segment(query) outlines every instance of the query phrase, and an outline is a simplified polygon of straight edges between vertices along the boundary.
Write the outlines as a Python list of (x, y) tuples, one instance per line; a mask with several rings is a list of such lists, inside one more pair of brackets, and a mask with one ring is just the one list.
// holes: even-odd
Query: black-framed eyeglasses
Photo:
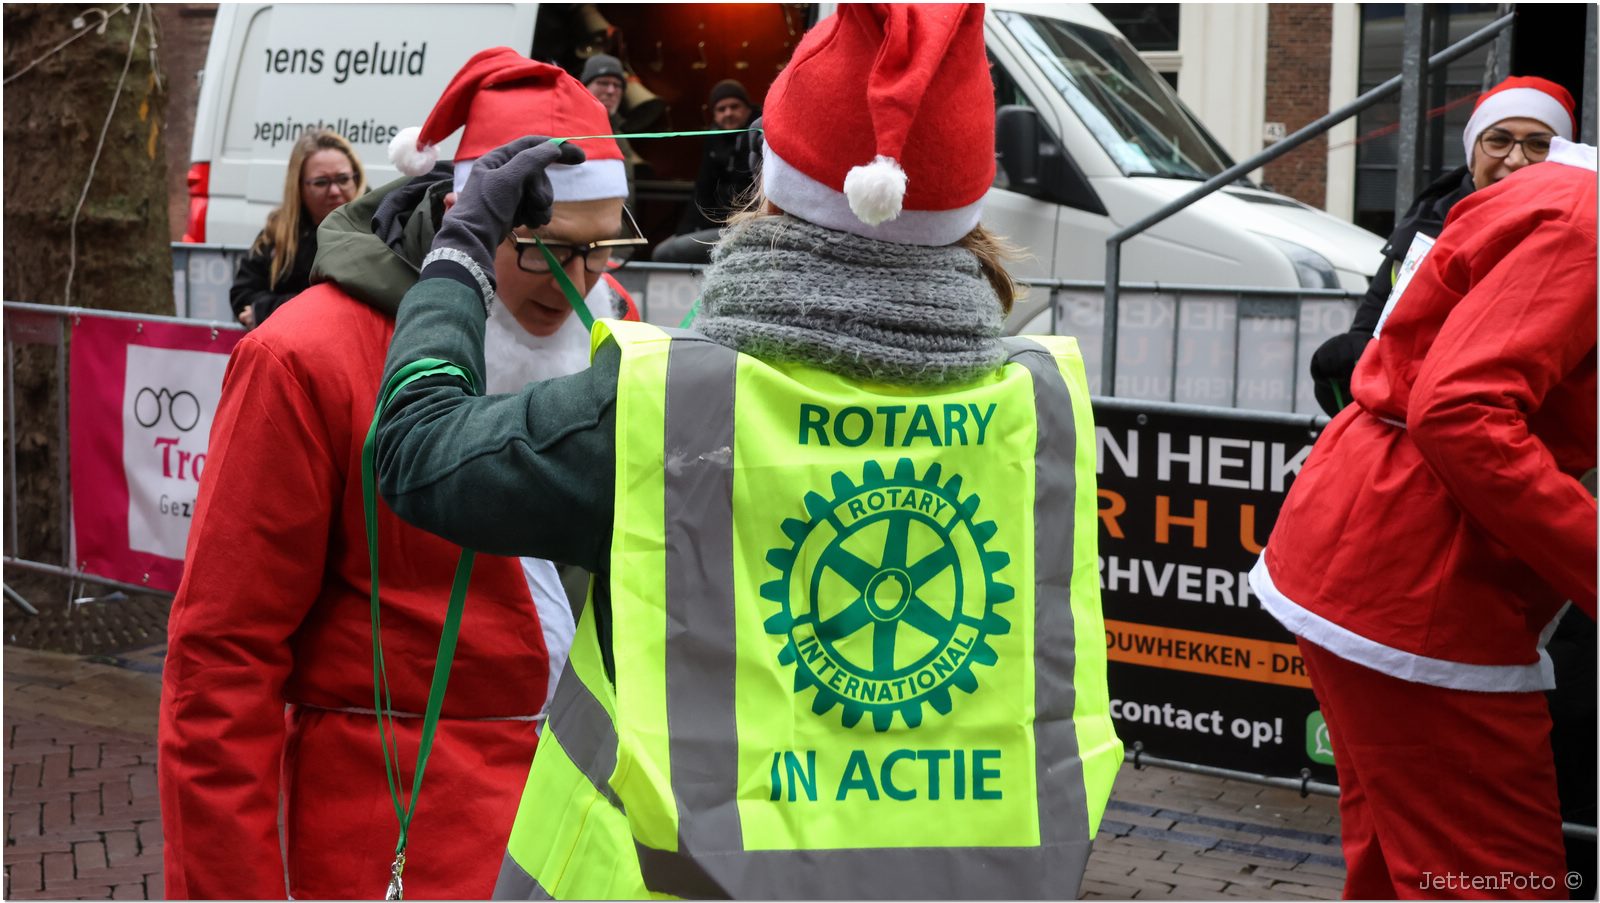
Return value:
[(346, 173), (331, 177), (320, 177), (304, 181), (305, 184), (319, 191), (326, 191), (331, 187), (335, 185), (342, 189), (349, 189), (355, 182), (354, 174)]
[(1553, 136), (1548, 134), (1534, 134), (1519, 140), (1510, 133), (1500, 129), (1488, 129), (1481, 134), (1478, 140), (1479, 146), (1487, 156), (1498, 159), (1508, 157), (1514, 147), (1521, 145), (1525, 158), (1532, 162), (1543, 161), (1550, 152)]
[[(565, 268), (575, 256), (583, 256), (585, 270), (593, 274), (600, 274), (619, 267), (631, 257), (632, 249), (649, 243), (625, 206), (623, 210), (625, 227), (631, 231), (631, 237), (602, 240), (583, 244), (560, 243), (547, 241), (543, 243), (560, 267)], [(516, 250), (518, 267), (526, 273), (545, 274), (551, 271), (549, 261), (540, 247), (540, 240), (512, 235), (506, 239)]]

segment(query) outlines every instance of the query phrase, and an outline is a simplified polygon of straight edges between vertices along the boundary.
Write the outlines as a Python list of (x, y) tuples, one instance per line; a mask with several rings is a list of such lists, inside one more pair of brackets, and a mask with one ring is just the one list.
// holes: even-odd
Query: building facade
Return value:
[[(1165, 4), (1097, 4), (1169, 83), (1236, 161), (1245, 159), (1401, 72), (1405, 4), (1306, 3), (1238, 4)], [(1424, 185), (1466, 161), (1460, 136), (1480, 92), (1508, 74), (1539, 75), (1566, 85), (1583, 108), (1585, 59), (1594, 53), (1585, 43), (1591, 12), (1586, 4), (1440, 4), (1431, 6), (1430, 41), (1435, 52), (1470, 35), (1514, 8), (1518, 16), (1512, 33), (1458, 59), (1427, 86), (1425, 127), (1419, 138)], [(1398, 159), (1399, 98), (1396, 94), (1253, 174), (1252, 180), (1382, 235), (1394, 225)]]

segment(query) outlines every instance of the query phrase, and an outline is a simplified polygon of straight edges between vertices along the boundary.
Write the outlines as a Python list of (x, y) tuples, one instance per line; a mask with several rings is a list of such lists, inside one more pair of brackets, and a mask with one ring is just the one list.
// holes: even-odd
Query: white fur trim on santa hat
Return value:
[(426, 148), (419, 148), (418, 141), (421, 131), (420, 127), (409, 127), (397, 133), (388, 146), (388, 158), (402, 174), (414, 177), (423, 175), (431, 171), (438, 159), (437, 147), (432, 145)]
[(1485, 98), (1470, 117), (1463, 135), (1467, 160), (1470, 166), (1476, 144), (1481, 133), (1498, 122), (1512, 118), (1530, 118), (1545, 124), (1556, 136), (1572, 140), (1572, 118), (1565, 106), (1549, 94), (1534, 88), (1520, 87), (1502, 90)]
[(854, 211), (846, 194), (813, 179), (784, 161), (773, 149), (770, 143), (763, 143), (762, 179), (764, 193), (772, 202), (785, 211), (816, 225), (879, 240), (922, 246), (943, 246), (956, 242), (973, 229), (981, 218), (983, 198), (963, 207), (940, 211), (903, 210), (895, 217), (870, 226)]
[[(575, 166), (556, 164), (547, 169), (557, 201), (570, 202), (627, 197), (628, 189), (625, 166), (622, 160), (590, 160)], [(453, 182), (455, 191), (459, 192), (466, 184), (475, 160), (456, 161)]]

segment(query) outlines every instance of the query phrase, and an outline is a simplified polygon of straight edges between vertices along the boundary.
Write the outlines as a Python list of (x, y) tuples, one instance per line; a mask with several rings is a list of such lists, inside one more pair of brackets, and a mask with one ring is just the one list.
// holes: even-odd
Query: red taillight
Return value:
[(209, 196), (209, 162), (197, 162), (192, 165), (187, 175), (187, 182), (189, 197), (188, 217), (182, 241), (186, 243), (204, 243), (206, 234), (206, 218)]

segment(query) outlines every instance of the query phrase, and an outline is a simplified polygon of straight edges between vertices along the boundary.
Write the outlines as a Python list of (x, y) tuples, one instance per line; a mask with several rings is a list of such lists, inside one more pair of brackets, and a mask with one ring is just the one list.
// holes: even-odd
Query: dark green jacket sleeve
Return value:
[[(608, 342), (587, 371), (526, 386), (519, 394), (478, 397), (457, 377), (430, 377), (414, 381), (391, 400), (379, 424), (376, 453), (379, 489), (386, 502), (403, 519), (462, 546), (491, 554), (539, 557), (604, 572), (609, 548), (614, 494), (615, 408), (620, 351)], [(484, 306), (475, 291), (451, 279), (437, 278), (419, 281), (403, 298), (385, 368), (385, 383), (398, 368), (419, 359), (436, 358), (460, 365), (483, 386)]]

